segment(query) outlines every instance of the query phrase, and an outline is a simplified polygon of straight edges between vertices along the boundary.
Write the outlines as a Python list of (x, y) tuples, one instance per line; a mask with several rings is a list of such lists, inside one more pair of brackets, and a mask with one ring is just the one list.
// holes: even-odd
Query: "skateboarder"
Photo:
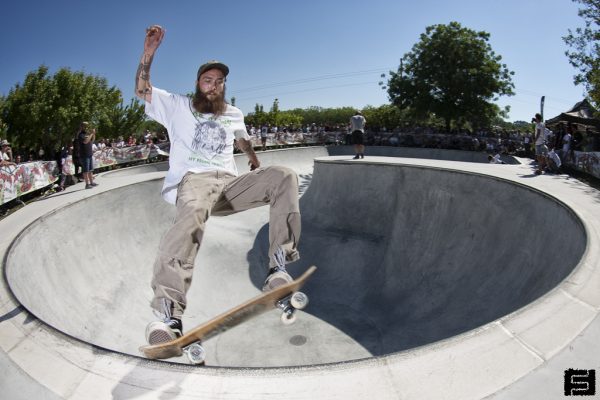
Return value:
[[(269, 240), (269, 270), (262, 290), (268, 290), (292, 280), (284, 265), (300, 258), (297, 249), (300, 232), (300, 222), (297, 175), (290, 169), (283, 167), (260, 168), (260, 163), (252, 147), (241, 110), (225, 102), (225, 84), (229, 71), (228, 66), (218, 61), (209, 61), (198, 68), (194, 95), (190, 97), (171, 93), (150, 85), (150, 68), (155, 54), (166, 32), (161, 26), (153, 25), (146, 30), (144, 49), (135, 78), (135, 91), (137, 96), (145, 101), (145, 114), (167, 128), (171, 144), (168, 170), (162, 190), (163, 199), (176, 206), (175, 220), (161, 240), (154, 266), (152, 285), (154, 296), (151, 305), (161, 320), (151, 322), (146, 329), (146, 338), (149, 344), (156, 344), (174, 339), (183, 333), (181, 318), (186, 307), (186, 294), (191, 283), (195, 258), (201, 243), (207, 219), (212, 215), (226, 215), (270, 203)], [(233, 155), (234, 142), (248, 157), (251, 172), (239, 176)]]

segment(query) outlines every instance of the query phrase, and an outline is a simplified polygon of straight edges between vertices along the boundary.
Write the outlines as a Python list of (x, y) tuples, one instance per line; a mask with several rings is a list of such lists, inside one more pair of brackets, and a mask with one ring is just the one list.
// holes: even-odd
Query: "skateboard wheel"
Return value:
[(206, 353), (203, 347), (198, 343), (192, 343), (186, 350), (186, 354), (189, 360), (193, 364), (200, 364), (204, 363), (206, 357)]
[(296, 320), (296, 314), (291, 310), (287, 311), (286, 311), (281, 314), (281, 322), (285, 325), (289, 325), (293, 324)]
[(296, 309), (300, 309), (299, 310), (303, 309), (307, 306), (308, 302), (308, 296), (302, 292), (295, 292), (292, 296), (290, 300), (290, 304)]

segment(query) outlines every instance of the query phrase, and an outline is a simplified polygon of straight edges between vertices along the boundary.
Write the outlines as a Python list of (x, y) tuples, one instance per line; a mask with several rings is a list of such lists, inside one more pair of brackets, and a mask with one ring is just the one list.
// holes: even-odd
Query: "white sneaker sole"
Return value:
[(161, 321), (152, 321), (146, 328), (146, 339), (149, 344), (152, 345), (168, 342), (175, 339), (180, 336), (181, 336), (181, 332), (178, 330), (174, 330), (167, 325)]
[(293, 281), (292, 277), (288, 274), (283, 272), (275, 272), (267, 278), (263, 286), (262, 291), (269, 291), (274, 289), (279, 286), (287, 284)]

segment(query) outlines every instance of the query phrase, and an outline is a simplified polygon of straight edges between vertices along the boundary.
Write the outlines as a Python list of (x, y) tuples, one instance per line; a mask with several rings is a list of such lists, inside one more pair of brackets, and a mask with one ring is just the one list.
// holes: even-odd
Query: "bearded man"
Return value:
[[(146, 339), (149, 344), (157, 344), (174, 339), (183, 333), (181, 320), (187, 304), (186, 295), (190, 285), (196, 256), (203, 236), (207, 219), (212, 215), (226, 215), (270, 203), (268, 271), (262, 290), (269, 290), (293, 280), (284, 267), (299, 258), (297, 247), (300, 234), (300, 219), (298, 195), (298, 179), (296, 173), (286, 167), (273, 167), (261, 168), (247, 133), (242, 112), (225, 101), (225, 82), (230, 70), (227, 65), (214, 60), (201, 65), (198, 70), (194, 97), (189, 97), (171, 93), (152, 86), (150, 82), (150, 68), (156, 51), (162, 42), (165, 32), (161, 26), (154, 25), (146, 30), (144, 49), (135, 78), (135, 94), (145, 101), (145, 111), (148, 116), (166, 127), (171, 144), (168, 170), (162, 190), (163, 199), (176, 206), (176, 218), (161, 240), (157, 255), (151, 285), (155, 295), (150, 305), (159, 317), (158, 321), (151, 321), (146, 329)], [(234, 142), (249, 158), (250, 172), (239, 176), (233, 154)]]

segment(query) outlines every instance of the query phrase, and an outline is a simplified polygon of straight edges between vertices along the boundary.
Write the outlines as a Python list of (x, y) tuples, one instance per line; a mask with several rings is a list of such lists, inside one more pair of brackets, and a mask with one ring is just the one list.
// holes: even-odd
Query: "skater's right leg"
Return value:
[(176, 217), (173, 224), (163, 237), (161, 241), (155, 262), (152, 283), (154, 295), (151, 305), (162, 321), (156, 321), (148, 325), (146, 333), (147, 339), (150, 344), (154, 344), (173, 339), (182, 333), (181, 319), (187, 304), (186, 295), (192, 281), (194, 261), (202, 240), (206, 222), (230, 175), (215, 172), (196, 174), (188, 173), (183, 179), (178, 188)]

